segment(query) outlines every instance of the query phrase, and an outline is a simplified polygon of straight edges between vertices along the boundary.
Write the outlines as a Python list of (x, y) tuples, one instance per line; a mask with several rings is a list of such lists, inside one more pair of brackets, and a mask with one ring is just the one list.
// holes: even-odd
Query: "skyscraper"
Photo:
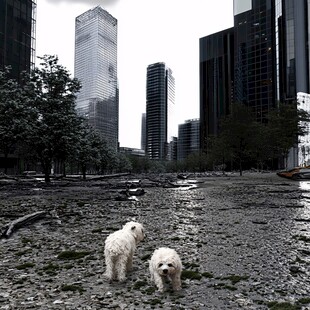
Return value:
[(177, 159), (179, 160), (183, 160), (187, 158), (191, 153), (194, 153), (199, 151), (200, 129), (200, 123), (199, 119), (193, 119), (185, 121), (183, 124), (179, 124), (178, 131), (178, 138), (177, 149), (178, 147), (177, 155)]
[(0, 0), (0, 69), (2, 70), (6, 66), (11, 66), (10, 77), (19, 81), (21, 72), (24, 71), (30, 72), (30, 70), (34, 68), (35, 62), (35, 55), (36, 13), (36, 0)]
[[(213, 125), (218, 123), (221, 113), (213, 113), (212, 111), (219, 111), (224, 93), (227, 99), (232, 94), (231, 102), (225, 100), (227, 108), (223, 115), (229, 113), (231, 103), (242, 103), (250, 107), (259, 122), (266, 122), (269, 111), (277, 107), (279, 101), (291, 103), (297, 101), (297, 92), (310, 93), (310, 52), (309, 47), (310, 29), (309, 25), (310, 15), (310, 1), (280, 0), (234, 0), (234, 27), (200, 39), (200, 108), (201, 130), (201, 148), (206, 149), (204, 144), (209, 134), (217, 133)], [(216, 80), (216, 88), (211, 85), (220, 72), (218, 67), (211, 68), (208, 64), (209, 59), (216, 61), (222, 56), (226, 57), (233, 54), (233, 73), (227, 78)], [(223, 40), (220, 33), (231, 32), (234, 38), (234, 44), (229, 46), (228, 41), (220, 47), (219, 43)], [(290, 166), (298, 165), (298, 155), (293, 152), (291, 157)], [(227, 82), (230, 78), (232, 87), (227, 89)]]
[(141, 124), (141, 149), (145, 151), (146, 145), (146, 113), (142, 113)]
[(116, 149), (118, 145), (119, 98), (117, 74), (117, 20), (106, 11), (98, 6), (76, 17), (75, 24), (75, 58), (74, 69), (75, 77), (79, 79), (82, 84), (82, 88), (77, 97), (77, 112), (88, 119), (90, 125), (100, 133), (109, 143), (112, 147)]
[(231, 103), (232, 105), (233, 95), (234, 57), (234, 33), (233, 28), (232, 28), (201, 38), (199, 42), (200, 50), (200, 107), (201, 137), (205, 137), (201, 142), (201, 145), (205, 145), (208, 141), (204, 139), (210, 135), (217, 135), (219, 130), (219, 119), (223, 116), (228, 114)]
[(175, 149), (176, 125), (174, 120), (175, 100), (175, 80), (171, 69), (167, 67), (165, 63), (161, 62), (152, 64), (147, 67), (146, 90), (146, 153), (149, 158), (161, 160), (170, 160), (175, 159), (176, 154), (173, 150)]

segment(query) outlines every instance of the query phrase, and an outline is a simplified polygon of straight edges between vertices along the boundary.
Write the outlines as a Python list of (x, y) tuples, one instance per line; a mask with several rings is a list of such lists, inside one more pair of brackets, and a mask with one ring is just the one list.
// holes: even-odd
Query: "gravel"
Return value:
[[(69, 178), (46, 185), (40, 181), (4, 179), (0, 181), (0, 229), (19, 217), (39, 211), (47, 211), (47, 217), (18, 229), (8, 238), (0, 239), (0, 309), (130, 309), (134, 310), (147, 309), (310, 309), (310, 181), (294, 181), (278, 177), (275, 173), (247, 173), (240, 177), (236, 174), (222, 175), (196, 175), (191, 178), (193, 187), (175, 187), (166, 180), (176, 181), (176, 175), (156, 175), (124, 176), (116, 178), (73, 181)], [(108, 234), (120, 228), (129, 220), (139, 221), (145, 226), (147, 237), (138, 247), (134, 257), (134, 267), (125, 283), (107, 283), (104, 279), (104, 241)], [(162, 245), (174, 248), (180, 255), (183, 264), (182, 291), (173, 293), (170, 288), (165, 293), (158, 293), (149, 276), (148, 261), (153, 251)], [(121, 192), (125, 190), (125, 182), (139, 177), (145, 194), (129, 201)]]

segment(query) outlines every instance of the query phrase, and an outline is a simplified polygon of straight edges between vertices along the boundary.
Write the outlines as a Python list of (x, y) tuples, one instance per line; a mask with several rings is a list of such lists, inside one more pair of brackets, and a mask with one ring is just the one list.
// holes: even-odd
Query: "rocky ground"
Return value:
[[(20, 217), (38, 211), (48, 211), (44, 218), (17, 230), (9, 237), (0, 239), (0, 309), (135, 309), (310, 309), (310, 180), (299, 182), (280, 178), (274, 173), (247, 173), (241, 177), (237, 175), (216, 176), (202, 175), (195, 177), (197, 188), (173, 187), (171, 183), (167, 183), (167, 176), (131, 176), (82, 182), (67, 180), (57, 181), (48, 186), (41, 182), (6, 180), (0, 181), (0, 227), (3, 231), (7, 224)], [(134, 268), (125, 283), (107, 283), (104, 279), (104, 242), (107, 235), (120, 228), (127, 220), (137, 220), (145, 225), (147, 237), (138, 247), (134, 257)], [(168, 246), (177, 250), (183, 262), (182, 290), (176, 293), (169, 290), (159, 294), (149, 279), (148, 261), (153, 251), (159, 246)], [(138, 201), (125, 199), (120, 192), (125, 189), (125, 181), (140, 177), (145, 195), (136, 197)], [(171, 181), (176, 181), (175, 176), (169, 176)]]

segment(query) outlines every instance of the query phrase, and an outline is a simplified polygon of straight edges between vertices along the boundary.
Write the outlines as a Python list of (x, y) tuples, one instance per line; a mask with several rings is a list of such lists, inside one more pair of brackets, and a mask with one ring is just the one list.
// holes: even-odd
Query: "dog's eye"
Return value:
[(158, 266), (158, 267), (162, 267), (163, 265), (161, 262)]
[(168, 264), (168, 267), (173, 267), (173, 264)]

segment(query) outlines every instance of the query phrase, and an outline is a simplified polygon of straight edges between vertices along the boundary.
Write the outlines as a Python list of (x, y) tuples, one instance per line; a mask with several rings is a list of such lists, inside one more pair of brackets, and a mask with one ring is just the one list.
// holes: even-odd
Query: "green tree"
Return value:
[(82, 176), (85, 181), (86, 175), (88, 170), (93, 167), (99, 167), (100, 165), (101, 156), (100, 153), (102, 149), (102, 141), (99, 134), (86, 124), (85, 123), (82, 129), (79, 134), (78, 142), (76, 145), (75, 151), (72, 156), (74, 161), (76, 161), (82, 172)]
[(221, 140), (221, 145), (223, 145), (231, 155), (233, 160), (234, 160), (238, 163), (239, 171), (240, 175), (242, 175), (243, 167), (244, 162), (250, 159), (253, 155), (253, 149), (254, 143), (257, 138), (257, 128), (256, 121), (253, 116), (249, 108), (242, 104), (237, 103), (232, 105), (231, 113), (226, 117), (222, 121), (220, 125), (220, 133), (219, 137), (222, 141)]
[(27, 136), (27, 143), (31, 145), (38, 159), (41, 163), (46, 183), (50, 182), (50, 175), (53, 161), (58, 158), (65, 160), (76, 142), (76, 136), (80, 131), (81, 120), (77, 115), (75, 108), (76, 93), (80, 90), (81, 86), (80, 82), (76, 78), (71, 78), (69, 72), (62, 66), (58, 64), (58, 56), (45, 55), (41, 58), (40, 68), (35, 68), (30, 75), (24, 79), (25, 86), (25, 90), (32, 99), (31, 105), (35, 110), (36, 114), (28, 131)]
[(7, 163), (8, 155), (14, 151), (18, 142), (23, 140), (29, 123), (30, 110), (27, 108), (20, 85), (14, 80), (8, 78), (9, 67), (6, 67), (4, 71), (0, 71), (0, 151), (4, 153), (5, 167), (5, 173), (7, 173)]

